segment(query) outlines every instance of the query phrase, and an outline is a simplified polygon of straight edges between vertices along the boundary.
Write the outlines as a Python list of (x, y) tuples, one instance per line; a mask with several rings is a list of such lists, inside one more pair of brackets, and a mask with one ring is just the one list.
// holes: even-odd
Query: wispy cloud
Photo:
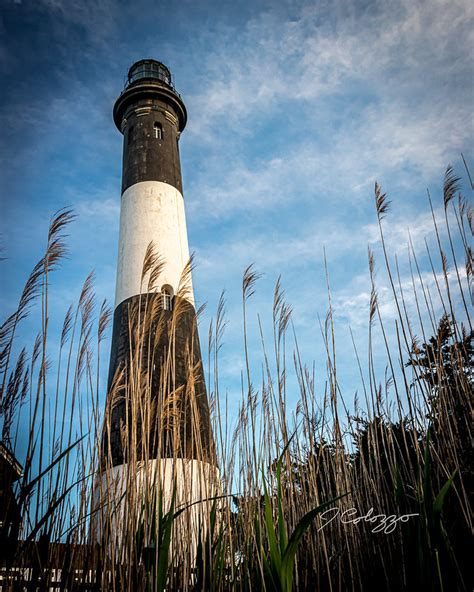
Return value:
[[(261, 117), (263, 112), (271, 111), (279, 101), (301, 101), (318, 99), (325, 95), (354, 90), (353, 85), (359, 85), (358, 89), (383, 97), (396, 88), (395, 101), (403, 97), (413, 110), (418, 110), (420, 97), (424, 103), (434, 85), (441, 91), (449, 78), (466, 72), (466, 63), (455, 58), (468, 53), (472, 42), (472, 29), (469, 24), (474, 12), (469, 2), (436, 3), (399, 1), (389, 4), (376, 2), (364, 10), (357, 11), (354, 4), (352, 15), (338, 13), (323, 2), (318, 5), (303, 5), (292, 18), (285, 18), (278, 9), (263, 13), (249, 22), (243, 32), (224, 30), (215, 37), (214, 51), (202, 65), (200, 93), (191, 97), (199, 116), (192, 122), (191, 131), (202, 138), (205, 131), (222, 124), (220, 116), (225, 117), (238, 134), (239, 128), (234, 125), (243, 117)], [(443, 96), (447, 96), (450, 88), (444, 88)]]
[[(464, 58), (471, 51), (473, 39), (471, 22), (474, 12), (469, 2), (437, 3), (403, 1), (394, 3), (373, 3), (368, 9), (333, 10), (326, 4), (302, 7), (290, 18), (276, 8), (251, 19), (243, 31), (217, 30), (213, 44), (214, 49), (200, 65), (199, 86), (188, 96), (191, 114), (187, 137), (192, 146), (203, 150), (201, 174), (192, 179), (188, 193), (193, 213), (221, 217), (244, 208), (267, 208), (289, 201), (300, 202), (323, 191), (324, 198), (354, 201), (377, 179), (409, 188), (415, 183), (425, 185), (467, 146), (472, 132), (469, 101), (471, 91), (469, 66)], [(272, 134), (263, 157), (258, 150), (262, 136), (267, 137), (269, 128)]]

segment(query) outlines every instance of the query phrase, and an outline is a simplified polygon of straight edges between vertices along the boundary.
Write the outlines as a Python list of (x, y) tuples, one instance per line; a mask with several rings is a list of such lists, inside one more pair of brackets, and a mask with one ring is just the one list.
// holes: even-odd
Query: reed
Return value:
[[(4, 484), (14, 493), (2, 513), (0, 590), (223, 591), (465, 590), (473, 589), (469, 569), (474, 463), (472, 440), (473, 338), (471, 316), (473, 275), (469, 235), (473, 230), (472, 208), (459, 192), (459, 182), (450, 166), (445, 173), (442, 202), (445, 214), (439, 221), (429, 197), (437, 248), (409, 243), (410, 295), (401, 280), (399, 262), (390, 251), (385, 237), (390, 233), (390, 202), (379, 186), (375, 185), (375, 211), (379, 225), (383, 259), (397, 315), (394, 331), (382, 317), (373, 253), (369, 249), (370, 300), (367, 304), (368, 337), (366, 354), (355, 349), (354, 362), (360, 370), (364, 401), (350, 404), (341, 392), (337, 370), (336, 339), (328, 268), (327, 283), (329, 310), (320, 328), (327, 359), (327, 375), (323, 391), (317, 385), (312, 368), (303, 362), (296, 337), (289, 355), (291, 309), (277, 280), (272, 313), (273, 339), (269, 348), (260, 329), (263, 375), (255, 378), (248, 345), (248, 313), (260, 277), (252, 265), (245, 270), (242, 283), (244, 374), (238, 418), (231, 430), (226, 393), (220, 377), (220, 357), (226, 322), (224, 295), (209, 329), (207, 377), (215, 450), (202, 450), (195, 387), (199, 378), (191, 345), (187, 354), (187, 388), (174, 384), (175, 328), (184, 310), (176, 305), (169, 323), (162, 318), (159, 299), (144, 297), (129, 313), (130, 353), (126, 368), (115, 375), (104, 409), (105, 386), (100, 381), (104, 340), (112, 313), (105, 302), (97, 311), (91, 275), (87, 278), (77, 303), (65, 315), (58, 351), (52, 352), (48, 336), (50, 323), (49, 280), (66, 252), (65, 231), (74, 214), (64, 209), (51, 220), (46, 250), (27, 280), (18, 305), (0, 328), (0, 403), (3, 450), (18, 454), (23, 449), (21, 477)], [(200, 462), (207, 463), (211, 455), (219, 470), (196, 483), (196, 475), (172, 474), (170, 489), (159, 465), (151, 470), (149, 461), (166, 450), (178, 451), (181, 444), (183, 415)], [(114, 408), (121, 405), (127, 409), (119, 437), (127, 467), (118, 480), (111, 460)], [(142, 280), (144, 294), (152, 291), (163, 263), (151, 244), (144, 260)], [(30, 346), (17, 345), (18, 326), (31, 311), (38, 315), (39, 334)], [(373, 332), (379, 331), (385, 348), (387, 372), (381, 382), (374, 359)], [(178, 492), (175, 479), (188, 480), (189, 488), (198, 486), (201, 502), (189, 503)], [(391, 517), (414, 515), (393, 525), (393, 519), (349, 520), (370, 513)], [(183, 272), (179, 295), (186, 297), (192, 261)], [(160, 384), (153, 384), (151, 368), (161, 364)], [(431, 278), (420, 267), (422, 255), (431, 263)], [(415, 314), (409, 315), (407, 296), (413, 297)], [(290, 397), (299, 401), (294, 409), (288, 406)], [(169, 333), (166, 352), (161, 337)], [(290, 373), (299, 391), (293, 392)]]

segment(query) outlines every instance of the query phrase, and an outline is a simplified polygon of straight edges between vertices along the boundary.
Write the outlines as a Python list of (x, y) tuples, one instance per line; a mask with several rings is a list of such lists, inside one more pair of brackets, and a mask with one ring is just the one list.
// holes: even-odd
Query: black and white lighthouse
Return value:
[[(166, 497), (177, 483), (177, 499), (193, 503), (205, 496), (209, 480), (217, 477), (214, 449), (198, 334), (190, 269), (182, 276), (189, 263), (189, 253), (180, 165), (179, 140), (188, 118), (184, 102), (174, 87), (169, 69), (158, 61), (147, 59), (135, 63), (129, 70), (124, 90), (116, 101), (113, 112), (114, 122), (123, 136), (123, 162), (119, 244), (113, 328), (108, 386), (109, 419), (104, 428), (103, 455), (120, 491), (124, 488), (128, 466), (131, 461), (158, 479)], [(148, 270), (145, 261), (152, 245), (161, 262)], [(137, 324), (142, 323), (148, 318), (145, 330), (138, 330), (140, 346), (134, 334)], [(102, 488), (110, 487), (110, 476), (102, 480)], [(146, 379), (142, 387), (139, 377), (144, 375)]]

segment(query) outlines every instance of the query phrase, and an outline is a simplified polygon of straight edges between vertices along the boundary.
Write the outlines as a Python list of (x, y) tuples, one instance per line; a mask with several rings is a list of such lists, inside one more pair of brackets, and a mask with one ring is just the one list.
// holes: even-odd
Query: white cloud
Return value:
[(118, 222), (120, 215), (120, 199), (117, 197), (97, 197), (91, 200), (82, 200), (77, 202), (76, 210), (77, 214), (94, 220), (96, 224), (113, 224), (113, 228), (118, 227)]
[[(286, 269), (302, 268), (309, 263), (313, 262), (321, 265), (323, 261), (323, 250), (325, 250), (328, 261), (339, 266), (352, 265), (350, 272), (355, 272), (361, 264), (367, 266), (367, 247), (371, 247), (382, 262), (380, 229), (377, 222), (354, 224), (349, 220), (325, 217), (321, 219), (313, 215), (299, 230), (298, 234), (293, 234), (286, 226), (243, 234), (241, 228), (226, 237), (218, 247), (214, 241), (209, 247), (198, 247), (196, 260), (202, 276), (213, 283), (238, 274), (249, 264), (253, 262), (260, 269), (270, 273), (277, 273)], [(430, 245), (435, 244), (435, 229), (430, 211), (412, 212), (408, 215), (397, 213), (396, 204), (392, 204), (392, 209), (382, 223), (386, 247), (391, 259), (396, 256), (405, 258), (408, 252), (410, 236), (418, 257), (425, 252), (424, 240)], [(441, 239), (445, 238), (447, 233), (444, 221), (444, 210), (440, 206), (434, 210)], [(226, 258), (216, 258), (216, 249), (226, 253)]]
[(236, 211), (274, 208), (280, 203), (304, 204), (321, 202), (325, 206), (343, 205), (350, 207), (363, 198), (372, 197), (375, 179), (384, 184), (394, 182), (406, 192), (421, 191), (436, 177), (440, 180), (443, 171), (450, 162), (458, 159), (463, 146), (468, 146), (471, 130), (465, 123), (469, 118), (467, 111), (453, 106), (433, 109), (431, 114), (419, 116), (393, 103), (388, 105), (370, 106), (361, 110), (357, 119), (333, 131), (330, 141), (328, 131), (315, 139), (308, 133), (300, 140), (290, 140), (288, 145), (259, 160), (245, 160), (241, 157), (229, 158), (220, 150), (203, 161), (204, 167), (186, 191), (190, 214), (199, 217), (228, 217)]
[[(399, 281), (395, 276), (395, 288), (397, 299), (402, 315), (407, 314), (415, 335), (421, 331), (418, 307), (424, 324), (430, 324), (430, 316), (433, 315), (436, 324), (444, 311), (449, 311), (449, 302), (445, 277), (442, 271), (431, 272), (425, 270), (418, 276), (415, 269), (413, 278), (408, 274), (402, 275)], [(353, 277), (348, 285), (334, 293), (334, 308), (336, 317), (342, 322), (346, 322), (353, 327), (368, 327), (370, 299), (370, 281), (368, 271)], [(393, 323), (398, 317), (398, 311), (396, 302), (385, 271), (375, 281), (375, 285), (380, 314), (383, 322), (393, 328)], [(454, 307), (460, 321), (465, 317), (459, 290), (456, 285), (458, 272), (464, 290), (467, 289), (465, 268), (459, 266), (456, 274), (456, 268), (451, 268), (447, 273), (447, 282), (451, 293), (455, 295)]]
[[(364, 11), (355, 5), (333, 7), (329, 4), (305, 6), (290, 20), (277, 9), (261, 14), (249, 22), (243, 32), (217, 28), (213, 41), (214, 50), (201, 65), (199, 85), (187, 98), (191, 118), (185, 135), (192, 146), (205, 146), (201, 174), (193, 179), (188, 193), (192, 215), (224, 217), (237, 210), (249, 208), (268, 208), (287, 201), (299, 202), (324, 191), (324, 199), (343, 200), (347, 205), (367, 194), (376, 178), (382, 182), (396, 180), (398, 185), (408, 190), (425, 186), (469, 145), (472, 134), (468, 56), (473, 45), (472, 20), (474, 10), (469, 2), (399, 2), (394, 3), (376, 2)], [(278, 134), (275, 146), (269, 141), (263, 158), (253, 158), (253, 147), (269, 127)]]
[[(471, 2), (413, 2), (401, 1), (390, 5), (386, 3), (376, 4), (352, 18), (339, 18), (334, 10), (324, 15), (324, 4), (303, 7), (297, 18), (283, 20), (277, 11), (263, 13), (248, 23), (245, 31), (237, 35), (224, 29), (214, 42), (215, 51), (202, 66), (203, 82), (200, 93), (190, 97), (196, 105), (199, 116), (194, 121), (192, 130), (202, 137), (202, 129), (211, 127), (219, 115), (241, 119), (242, 114), (259, 116), (277, 100), (319, 99), (322, 95), (335, 92), (344, 84), (363, 82), (369, 91), (375, 91), (384, 97), (387, 89), (405, 92), (405, 99), (409, 100), (414, 84), (422, 90), (424, 81), (430, 80), (441, 87), (445, 81), (446, 74), (462, 70), (462, 64), (452, 54), (467, 55), (472, 45), (472, 30), (468, 24), (474, 13)], [(214, 125), (222, 124), (220, 119)]]

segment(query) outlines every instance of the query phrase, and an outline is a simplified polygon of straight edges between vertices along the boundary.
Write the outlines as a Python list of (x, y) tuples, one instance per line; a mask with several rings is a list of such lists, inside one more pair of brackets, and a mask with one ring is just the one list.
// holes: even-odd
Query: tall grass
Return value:
[[(92, 275), (87, 278), (76, 305), (65, 317), (58, 351), (51, 354), (48, 338), (50, 316), (48, 278), (66, 252), (64, 232), (74, 215), (61, 210), (51, 221), (46, 251), (28, 278), (17, 309), (0, 328), (0, 364), (2, 440), (13, 452), (23, 450), (23, 476), (13, 484), (17, 504), (6, 508), (1, 532), (2, 590), (324, 590), (470, 590), (468, 547), (472, 530), (473, 453), (472, 442), (472, 253), (468, 234), (473, 230), (472, 209), (459, 192), (459, 181), (448, 167), (443, 188), (444, 218), (437, 220), (430, 200), (437, 250), (408, 242), (412, 292), (408, 295), (385, 237), (390, 231), (390, 201), (376, 184), (375, 205), (385, 266), (397, 313), (394, 338), (380, 311), (373, 252), (369, 251), (370, 290), (367, 363), (356, 349), (354, 360), (361, 373), (364, 400), (350, 405), (338, 382), (334, 316), (328, 279), (329, 310), (320, 330), (328, 361), (325, 388), (320, 392), (311, 369), (302, 360), (296, 339), (290, 365), (287, 342), (292, 312), (277, 281), (272, 312), (274, 334), (270, 349), (262, 336), (263, 378), (253, 376), (248, 343), (248, 305), (260, 275), (251, 266), (244, 271), (242, 288), (245, 373), (237, 422), (232, 432), (220, 374), (220, 355), (225, 325), (225, 303), (222, 297), (208, 336), (208, 384), (215, 450), (203, 450), (195, 385), (199, 377), (192, 338), (188, 343), (187, 384), (178, 389), (174, 379), (175, 327), (184, 311), (176, 305), (169, 321), (163, 317), (159, 298), (145, 297), (129, 314), (130, 355), (126, 367), (116, 374), (103, 411), (104, 386), (100, 382), (103, 342), (112, 313), (105, 303), (96, 311)], [(171, 442), (175, 457), (181, 445), (184, 414), (201, 467), (212, 467), (196, 473), (176, 473), (167, 482), (161, 466), (150, 469), (150, 460)], [(126, 469), (117, 481), (109, 449), (116, 406), (126, 405), (126, 420), (119, 431)], [(30, 350), (17, 348), (17, 328), (31, 310), (38, 311), (39, 333)], [(151, 245), (144, 262), (143, 292), (151, 291), (163, 265)], [(384, 384), (378, 381), (373, 343), (375, 329), (382, 335), (388, 369)], [(290, 373), (298, 386), (298, 403), (293, 410), (287, 404), (290, 386)], [(420, 253), (429, 259), (432, 271), (431, 282), (419, 267)], [(185, 299), (191, 266), (183, 272), (180, 293)], [(160, 385), (152, 382), (152, 366), (161, 363)], [(409, 317), (407, 296), (414, 298), (416, 314)], [(198, 492), (200, 501), (191, 504), (191, 489)], [(162, 348), (164, 332), (169, 336), (166, 352)], [(185, 480), (185, 494), (176, 486)]]

